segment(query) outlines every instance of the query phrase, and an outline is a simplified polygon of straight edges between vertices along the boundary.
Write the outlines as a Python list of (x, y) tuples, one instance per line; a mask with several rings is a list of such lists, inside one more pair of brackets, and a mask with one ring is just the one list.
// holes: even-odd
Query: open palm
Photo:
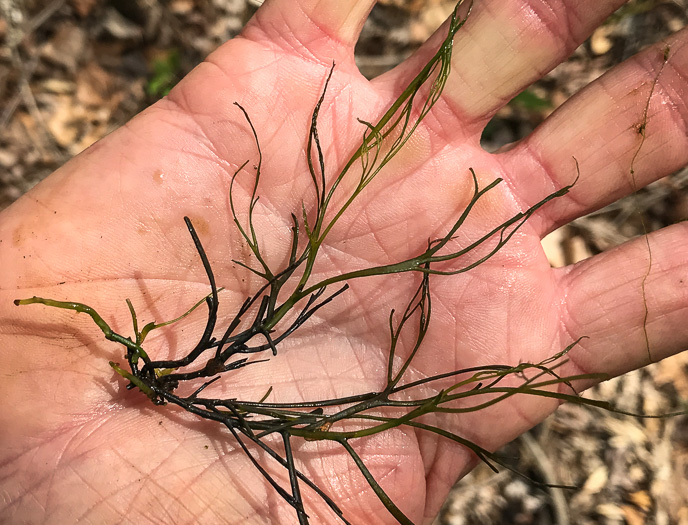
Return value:
[[(85, 302), (97, 309), (118, 333), (131, 334), (131, 319), (123, 299), (130, 297), (142, 322), (172, 319), (209, 292), (206, 276), (181, 217), (189, 215), (199, 233), (220, 287), (221, 318), (227, 319), (260, 281), (231, 260), (254, 263), (231, 218), (228, 195), (232, 174), (248, 159), (234, 186), (235, 205), (245, 221), (258, 149), (237, 101), (247, 110), (260, 140), (263, 164), (254, 224), (269, 264), (277, 270), (287, 262), (292, 211), (299, 215), (302, 201), (310, 209), (315, 198), (305, 150), (312, 113), (334, 61), (335, 69), (320, 112), (319, 129), (327, 176), (336, 174), (359, 144), (365, 128), (357, 119), (373, 122), (386, 110), (444, 39), (444, 29), (403, 65), (371, 82), (361, 76), (353, 61), (353, 45), (373, 0), (328, 1), (267, 1), (241, 35), (216, 51), (161, 101), (63, 167), (0, 216), (0, 394), (6, 405), (0, 414), (0, 521), (44, 523), (291, 523), (294, 511), (274, 492), (222, 429), (170, 407), (155, 407), (138, 390), (128, 391), (106, 362), (121, 360), (122, 349), (105, 341), (88, 317), (38, 306), (15, 308), (11, 300), (33, 295)], [(478, 144), (482, 128), (499, 106), (566, 57), (621, 1), (510, 2), (482, 0), (455, 39), (452, 72), (443, 95), (406, 146), (362, 194), (327, 237), (313, 279), (412, 257), (452, 224), (471, 198), (473, 167), (482, 186), (501, 176), (505, 181), (480, 202), (454, 242), (461, 246), (575, 179), (574, 155), (580, 164), (580, 178), (569, 194), (545, 205), (492, 259), (464, 275), (432, 278), (433, 317), (430, 330), (408, 376), (413, 380), (468, 366), (543, 360), (582, 336), (589, 336), (572, 351), (565, 373), (598, 372), (620, 374), (648, 363), (641, 284), (649, 265), (644, 239), (566, 269), (551, 270), (539, 240), (554, 228), (631, 192), (634, 184), (629, 172), (652, 83), (663, 62), (663, 45), (649, 50), (603, 77), (556, 112), (533, 135), (502, 154), (486, 154)], [(418, 283), (418, 274), (361, 278), (284, 343), (271, 361), (236, 371), (221, 386), (226, 397), (258, 400), (271, 386), (277, 401), (315, 400), (377, 390), (383, 387), (389, 342), (388, 311), (404, 307)], [(418, 524), (432, 519), (454, 481), (474, 465), (470, 453), (431, 434), (408, 430), (395, 430), (355, 443), (371, 472), (408, 517)], [(648, 113), (647, 138), (634, 164), (637, 185), (642, 187), (688, 162), (688, 32), (669, 41), (670, 58), (657, 83)], [(686, 348), (686, 224), (650, 235), (653, 264), (646, 281), (647, 326), (654, 360)], [(296, 450), (300, 468), (336, 500), (351, 523), (394, 523), (348, 456), (336, 446), (304, 442)], [(482, 413), (444, 418), (442, 426), (493, 450), (544, 419), (557, 406), (552, 402), (520, 398)], [(206, 319), (199, 310), (180, 323), (149, 335), (147, 350), (157, 358), (183, 355), (198, 339)], [(307, 492), (307, 510), (316, 524), (337, 521), (326, 505)]]

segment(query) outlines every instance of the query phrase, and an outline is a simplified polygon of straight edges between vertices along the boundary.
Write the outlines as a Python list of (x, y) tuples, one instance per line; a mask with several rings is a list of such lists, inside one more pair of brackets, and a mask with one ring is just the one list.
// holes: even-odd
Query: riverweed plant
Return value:
[[(338, 174), (328, 181), (318, 129), (318, 118), (334, 65), (313, 111), (306, 147), (309, 173), (315, 197), (314, 210), (309, 213), (304, 203), (298, 214), (292, 212), (289, 256), (285, 267), (276, 270), (268, 264), (253, 221), (263, 162), (258, 130), (254, 127), (247, 109), (235, 102), (249, 125), (259, 152), (246, 221), (240, 221), (233, 196), (234, 183), (249, 161), (244, 162), (233, 175), (229, 195), (230, 208), (236, 228), (254, 256), (255, 266), (239, 260), (234, 262), (259, 277), (263, 283), (223, 326), (217, 319), (221, 288), (217, 286), (212, 266), (190, 218), (184, 219), (209, 283), (209, 294), (172, 322), (140, 324), (131, 300), (126, 300), (132, 319), (133, 336), (115, 333), (99, 313), (86, 304), (35, 297), (15, 301), (16, 305), (41, 304), (88, 314), (107, 339), (126, 347), (126, 365), (110, 361), (110, 366), (128, 382), (127, 388), (138, 388), (156, 405), (173, 404), (192, 414), (222, 425), (260, 474), (292, 508), (300, 524), (310, 523), (301, 488), (310, 487), (344, 523), (351, 523), (333, 499), (296, 466), (293, 441), (331, 441), (345, 450), (387, 510), (402, 524), (412, 524), (378, 483), (354, 447), (358, 440), (403, 426), (437, 434), (466, 448), (495, 470), (503, 463), (498, 456), (462, 436), (426, 422), (421, 416), (442, 413), (460, 414), (482, 410), (518, 395), (539, 396), (615, 410), (608, 402), (580, 398), (572, 385), (576, 380), (603, 379), (598, 373), (563, 378), (557, 371), (566, 361), (566, 354), (578, 341), (542, 362), (479, 366), (449, 371), (412, 382), (406, 375), (422, 346), (432, 318), (432, 276), (469, 272), (495, 255), (535, 212), (552, 200), (566, 194), (574, 183), (555, 191), (530, 208), (511, 217), (459, 249), (452, 248), (457, 235), (478, 202), (501, 182), (500, 178), (481, 188), (474, 170), (470, 169), (474, 189), (468, 204), (442, 236), (428, 242), (425, 250), (413, 258), (329, 276), (317, 282), (312, 278), (314, 266), (327, 235), (365, 188), (403, 147), (440, 96), (450, 71), (453, 39), (470, 14), (470, 5), (460, 1), (450, 20), (448, 33), (439, 50), (376, 123), (360, 121), (364, 130), (361, 143)], [(202, 397), (207, 386), (230, 377), (232, 371), (248, 366), (257, 366), (279, 353), (281, 343), (347, 290), (349, 281), (364, 277), (416, 271), (421, 280), (404, 309), (388, 315), (389, 346), (384, 389), (338, 398), (283, 403), (267, 402), (271, 389), (259, 400)], [(204, 304), (207, 308), (207, 321), (198, 342), (179, 359), (157, 359), (145, 350), (146, 337), (154, 330), (176, 323)], [(269, 471), (279, 465), (288, 474), (289, 484), (285, 487)], [(342, 198), (343, 179), (358, 176), (354, 189)], [(399, 362), (402, 333), (412, 343), (406, 357)], [(254, 450), (262, 450), (274, 465), (261, 461)]]

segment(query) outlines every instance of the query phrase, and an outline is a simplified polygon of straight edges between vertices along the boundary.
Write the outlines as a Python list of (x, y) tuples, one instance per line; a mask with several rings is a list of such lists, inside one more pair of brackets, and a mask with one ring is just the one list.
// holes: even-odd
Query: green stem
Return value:
[(398, 508), (376, 481), (363, 461), (346, 439), (339, 440), (339, 442), (346, 450), (354, 461), (361, 472), (377, 496), (390, 513), (396, 518), (401, 525), (414, 525), (412, 521)]
[(142, 357), (147, 355), (145, 351), (137, 344), (129, 338), (124, 337), (112, 331), (110, 327), (98, 313), (91, 307), (82, 303), (61, 301), (34, 296), (31, 298), (14, 300), (14, 304), (18, 306), (33, 304), (41, 304), (52, 307), (71, 310), (81, 313), (85, 313), (90, 316), (103, 333), (106, 339), (119, 343), (139, 353)]

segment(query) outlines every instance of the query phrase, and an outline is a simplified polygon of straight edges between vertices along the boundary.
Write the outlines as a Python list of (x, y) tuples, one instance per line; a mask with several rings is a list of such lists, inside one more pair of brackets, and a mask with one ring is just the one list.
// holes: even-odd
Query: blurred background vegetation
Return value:
[[(59, 166), (163, 96), (213, 49), (237, 34), (259, 6), (260, 0), (0, 0), (0, 211)], [(459, 483), (435, 525), (566, 525), (571, 524), (688, 525), (688, 417), (663, 421), (622, 418), (577, 406), (563, 406), (556, 414), (502, 451), (516, 467), (535, 480), (577, 485), (578, 491), (544, 490), (506, 471), (496, 475), (481, 467)], [(688, 0), (633, 0), (617, 11), (563, 64), (523, 92), (496, 114), (483, 132), (483, 146), (490, 152), (527, 135), (562, 103), (614, 65), (688, 25)], [(571, 264), (642, 233), (638, 211), (651, 230), (688, 218), (688, 170), (684, 170), (644, 188), (633, 200), (624, 200), (561, 229), (543, 241), (553, 266)], [(438, 27), (454, 7), (451, 0), (380, 0), (371, 14), (355, 51), (361, 73), (371, 78), (391, 68), (408, 56)], [(599, 386), (587, 395), (613, 399), (626, 410), (656, 413), (673, 410), (688, 396), (688, 356), (679, 356)]]

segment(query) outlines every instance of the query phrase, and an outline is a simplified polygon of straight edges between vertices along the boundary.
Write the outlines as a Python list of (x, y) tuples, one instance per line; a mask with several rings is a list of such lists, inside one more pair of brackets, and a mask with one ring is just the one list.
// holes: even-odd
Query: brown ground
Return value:
[[(163, 95), (172, 85), (222, 42), (236, 34), (258, 6), (255, 0), (0, 0), (0, 210), (8, 205), (53, 170)], [(458, 485), (436, 525), (569, 524), (688, 525), (688, 416), (664, 420), (643, 420), (616, 416), (574, 406), (563, 406), (555, 415), (503, 451), (520, 471), (537, 481), (577, 485), (579, 490), (543, 489), (506, 471), (496, 475), (481, 467)], [(491, 150), (524, 136), (561, 103), (608, 68), (688, 24), (688, 0), (635, 0), (620, 10), (562, 65), (499, 113), (484, 134), (485, 147)], [(651, 230), (688, 218), (688, 169), (645, 188), (634, 200), (626, 200), (577, 221), (547, 238), (546, 245), (554, 265), (570, 264), (642, 233), (638, 211)], [(440, 24), (453, 5), (448, 0), (384, 0), (374, 9), (357, 49), (357, 62), (366, 76), (374, 76), (400, 62)], [(681, 398), (688, 399), (688, 352), (681, 356), (604, 384), (589, 395), (614, 400), (625, 409), (653, 413), (676, 410)]]

